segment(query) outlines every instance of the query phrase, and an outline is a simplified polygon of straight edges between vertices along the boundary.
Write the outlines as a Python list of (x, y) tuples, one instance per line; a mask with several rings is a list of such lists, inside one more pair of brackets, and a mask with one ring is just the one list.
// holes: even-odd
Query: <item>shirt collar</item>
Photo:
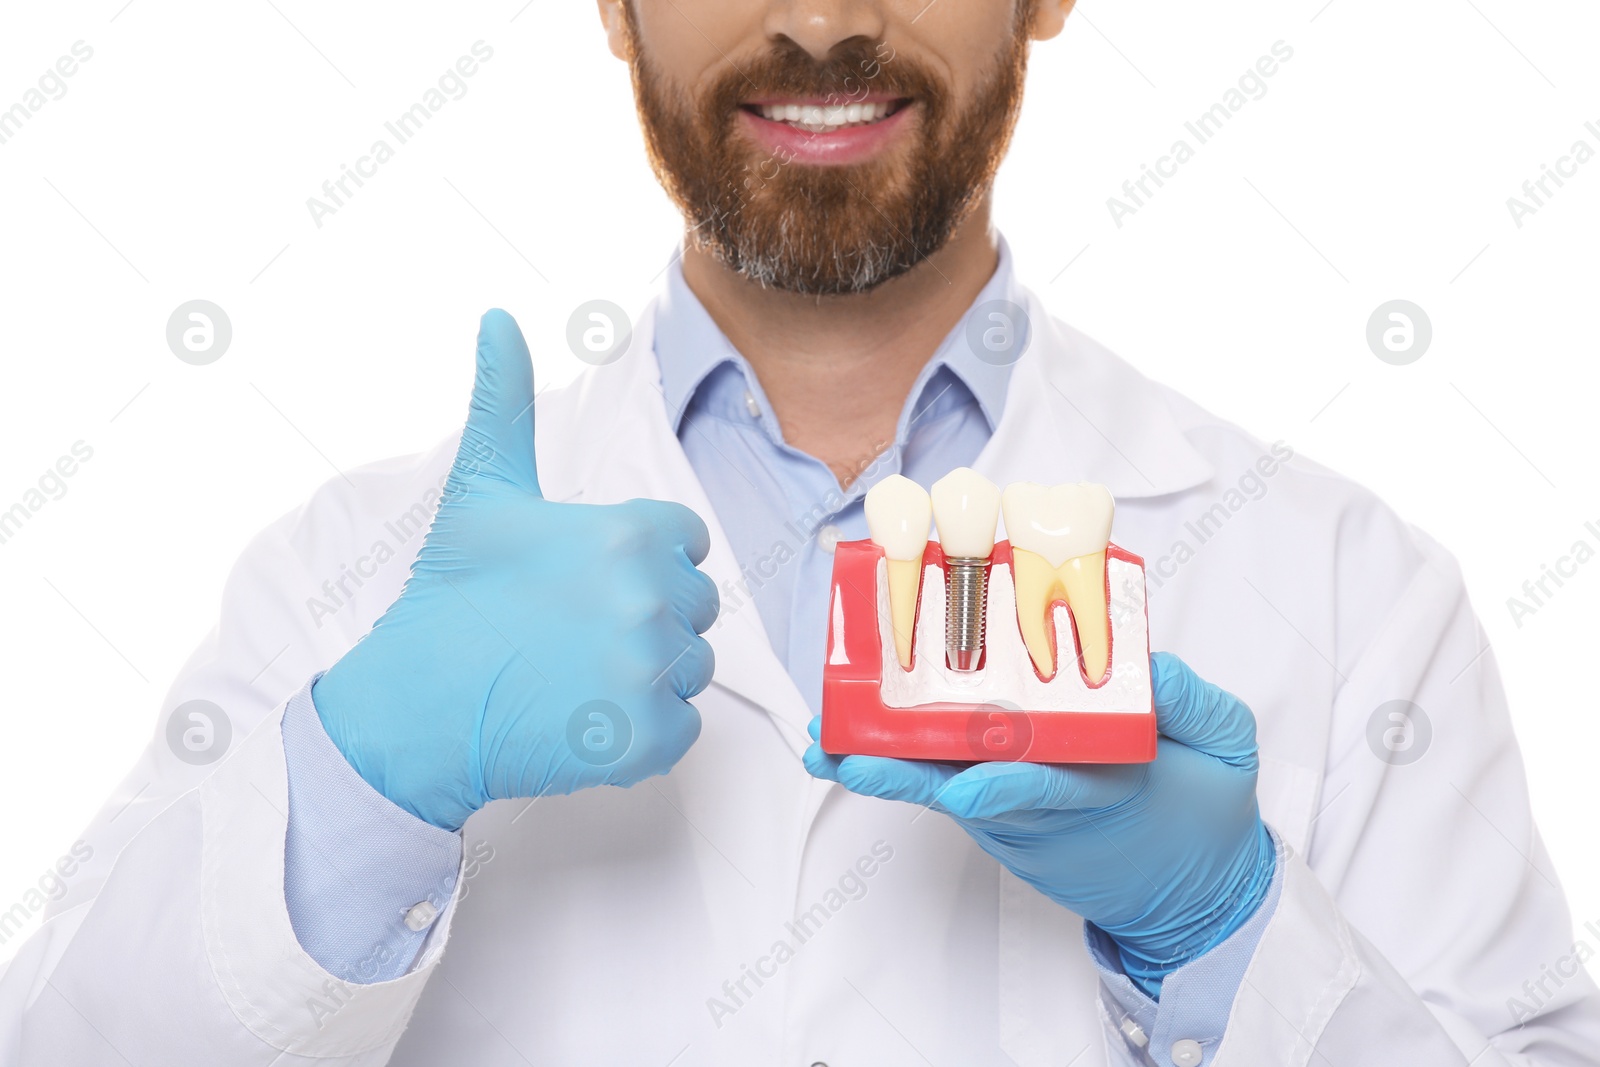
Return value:
[[(908, 412), (934, 402), (920, 397), (941, 367), (948, 368), (973, 395), (993, 433), (1003, 412), (1013, 365), (1031, 342), (1031, 328), (1023, 309), (1027, 302), (1015, 279), (1012, 254), (1003, 236), (998, 239), (998, 266), (959, 322), (944, 339), (913, 387)], [(680, 255), (674, 259), (656, 309), (654, 347), (660, 368), (662, 392), (673, 433), (678, 433), (686, 411), (713, 371), (724, 364), (735, 364), (758, 397), (760, 393), (752, 368), (721, 331), (684, 279)]]

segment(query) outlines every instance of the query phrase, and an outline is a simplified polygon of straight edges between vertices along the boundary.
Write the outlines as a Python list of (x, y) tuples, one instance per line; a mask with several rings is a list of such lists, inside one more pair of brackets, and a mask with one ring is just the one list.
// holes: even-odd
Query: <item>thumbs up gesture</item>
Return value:
[(700, 734), (699, 712), (687, 702), (711, 681), (714, 654), (702, 636), (719, 611), (715, 584), (697, 568), (710, 548), (708, 528), (694, 512), (678, 504), (643, 499), (605, 506), (546, 502), (539, 487), (534, 440), (533, 379), (528, 347), (512, 317), (493, 309), (481, 319), (476, 376), (467, 425), (436, 516), (401, 595), (363, 639), (314, 684), (312, 698), (328, 735), (362, 778), (395, 803), (434, 825), (454, 830), (489, 800), (562, 794), (601, 784), (626, 786), (670, 770)]

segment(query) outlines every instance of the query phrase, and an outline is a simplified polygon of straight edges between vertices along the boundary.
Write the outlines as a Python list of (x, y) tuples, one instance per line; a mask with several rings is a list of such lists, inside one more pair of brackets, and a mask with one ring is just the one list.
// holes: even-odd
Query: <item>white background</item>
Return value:
[[(155, 728), (167, 683), (213, 619), (225, 570), (250, 535), (339, 469), (436, 443), (464, 416), (477, 315), (500, 304), (520, 318), (548, 382), (581, 369), (562, 341), (567, 315), (593, 297), (639, 308), (674, 248), (678, 221), (644, 165), (625, 68), (611, 58), (587, 0), (321, 5), (299, 0), (98, 0), (92, 3), (7, 5), (0, 15), (0, 109), (13, 103), (79, 39), (95, 54), (0, 153), (0, 511), (14, 503), (80, 439), (95, 455), (0, 553), (0, 666), (7, 688), (0, 748), (0, 910), (10, 906), (68, 846)], [(1581, 537), (1600, 547), (1600, 485), (1594, 473), (1600, 159), (1587, 165), (1518, 229), (1505, 201), (1600, 124), (1599, 12), (1591, 3), (1494, 0), (1240, 0), (1227, 4), (1085, 0), (1063, 38), (1036, 49), (1024, 117), (998, 192), (998, 216), (1026, 279), (1062, 316), (1216, 412), (1364, 482), (1458, 554), (1509, 687), (1537, 813), (1578, 923), (1600, 919), (1600, 865), (1594, 848), (1600, 559), (1587, 565), (1519, 628), (1505, 602)], [(467, 89), (318, 230), (304, 205), (480, 38), (495, 49)], [(1280, 39), (1295, 52), (1255, 99), (1136, 215), (1115, 226), (1105, 204)], [(218, 302), (233, 320), (232, 348), (206, 368), (179, 363), (164, 341), (168, 314), (193, 297)], [(1380, 363), (1364, 341), (1368, 315), (1393, 297), (1419, 303), (1433, 320), (1433, 347), (1409, 367)]]

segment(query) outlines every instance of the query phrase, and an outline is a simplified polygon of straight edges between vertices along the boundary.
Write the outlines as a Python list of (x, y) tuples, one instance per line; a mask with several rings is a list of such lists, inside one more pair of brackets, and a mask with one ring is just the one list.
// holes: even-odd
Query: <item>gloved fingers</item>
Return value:
[(840, 756), (827, 753), (820, 746), (821, 716), (814, 716), (808, 724), (808, 732), (814, 742), (803, 755), (803, 762), (808, 772), (818, 779), (837, 782), (857, 794), (934, 807), (945, 785), (961, 768), (947, 764), (857, 755)]
[(698, 738), (702, 727), (702, 719), (697, 709), (685, 700), (670, 698), (660, 700), (629, 721), (628, 727), (632, 732), (627, 751), (619, 754), (615, 762), (608, 766), (603, 780), (608, 784), (631, 786), (652, 776), (668, 774)]
[(698, 634), (703, 634), (714, 624), (720, 611), (720, 595), (714, 580), (704, 572), (692, 567), (680, 567), (678, 578), (673, 583), (673, 601), (687, 624)]
[(644, 498), (638, 498), (627, 502), (637, 513), (638, 518), (659, 532), (671, 543), (682, 547), (690, 562), (697, 566), (703, 562), (709, 553), (710, 545), (709, 530), (704, 520), (690, 508), (678, 503)]
[(1046, 765), (1016, 762), (992, 762), (975, 765), (956, 775), (944, 789), (941, 803), (957, 817), (972, 819), (996, 819), (1011, 813), (1043, 810), (1102, 809), (1124, 800), (1137, 789), (1145, 773), (1145, 765)]
[(715, 662), (714, 652), (710, 643), (700, 636), (685, 634), (681, 650), (668, 664), (661, 674), (672, 691), (680, 698), (686, 700), (699, 694), (709, 685), (714, 674)]
[(535, 495), (542, 495), (538, 481), (534, 439), (534, 381), (529, 350), (515, 319), (502, 309), (491, 309), (482, 316), (477, 342), (475, 379), (466, 426), (452, 472), (452, 481), (458, 492), (480, 474), (493, 473)]
[(839, 761), (836, 780), (852, 792), (860, 795), (904, 802), (929, 807), (938, 805), (945, 785), (955, 776), (959, 768), (945, 764), (873, 756), (849, 755)]
[(812, 742), (802, 757), (803, 765), (812, 776), (825, 781), (839, 782), (838, 769), (840, 763), (846, 757), (828, 753), (823, 750), (820, 744), (822, 719), (820, 715), (814, 715), (808, 723), (807, 730)]
[(1234, 765), (1253, 765), (1257, 758), (1255, 719), (1249, 707), (1232, 694), (1201, 678), (1175, 654), (1158, 651), (1151, 656), (1152, 684), (1159, 733), (1185, 745)]
[(808, 732), (813, 742), (803, 755), (803, 764), (808, 773), (821, 780), (839, 782), (838, 767), (844, 757), (827, 753), (820, 747), (821, 716), (813, 716), (808, 725)]

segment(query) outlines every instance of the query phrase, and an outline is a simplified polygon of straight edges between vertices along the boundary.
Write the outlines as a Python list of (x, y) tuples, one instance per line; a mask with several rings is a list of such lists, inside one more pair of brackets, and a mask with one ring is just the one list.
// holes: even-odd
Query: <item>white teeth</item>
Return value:
[(893, 475), (876, 484), (866, 495), (864, 501), (865, 514), (873, 541), (883, 547), (888, 558), (894, 560), (921, 560), (927, 543), (932, 506), (929, 494), (913, 481), (901, 475)]
[(1070, 483), (1052, 486), (1023, 482), (1008, 485), (1002, 497), (1007, 533), (1012, 545), (1044, 556), (1052, 567), (1059, 567), (1069, 559), (1102, 551), (1108, 546), (1115, 505), (1105, 486), (1091, 483)]
[(806, 128), (811, 132), (824, 132), (834, 129), (880, 121), (889, 114), (892, 105), (888, 100), (874, 103), (857, 103), (845, 105), (813, 105), (779, 104), (760, 105), (757, 109), (764, 118), (772, 121), (792, 123)]
[[(885, 551), (889, 606), (898, 662), (910, 671), (930, 516), (937, 529), (946, 565), (946, 662), (953, 671), (974, 671), (982, 660), (987, 559), (993, 551), (997, 520), (1002, 509), (1010, 544), (1018, 629), (1039, 677), (1047, 681), (1076, 658), (1090, 686), (1102, 685), (1110, 666), (1110, 631), (1106, 588), (1107, 558), (1115, 504), (1106, 487), (1088, 482), (1050, 486), (1016, 482), (1003, 491), (971, 468), (958, 468), (934, 484), (930, 494), (902, 475), (887, 477), (865, 496), (865, 512), (872, 540)], [(1059, 602), (1069, 610), (1078, 648), (1056, 649), (1055, 607)], [(958, 577), (966, 579), (974, 596), (957, 596)], [(960, 605), (964, 614), (959, 620), (953, 613)]]
[(1056, 655), (1053, 646), (1053, 604), (1064, 599), (1076, 625), (1084, 673), (1092, 685), (1101, 682), (1109, 662), (1109, 630), (1105, 584), (1105, 558), (1114, 512), (1113, 500), (1106, 487), (1086, 482), (1049, 487), (1031, 483), (1014, 483), (1002, 495), (1007, 534), (1011, 544), (1019, 628), (1039, 674), (1049, 679), (1056, 671)]
[(913, 481), (900, 475), (893, 475), (876, 484), (865, 496), (864, 509), (872, 540), (884, 549), (887, 560), (888, 585), (893, 631), (898, 659), (903, 669), (911, 668), (913, 637), (922, 571), (922, 562), (927, 543), (931, 513), (929, 494)]
[(943, 551), (947, 557), (970, 558), (987, 558), (993, 550), (995, 530), (1000, 508), (1000, 491), (993, 483), (970, 468), (960, 467), (933, 484), (931, 495), (932, 508)]

